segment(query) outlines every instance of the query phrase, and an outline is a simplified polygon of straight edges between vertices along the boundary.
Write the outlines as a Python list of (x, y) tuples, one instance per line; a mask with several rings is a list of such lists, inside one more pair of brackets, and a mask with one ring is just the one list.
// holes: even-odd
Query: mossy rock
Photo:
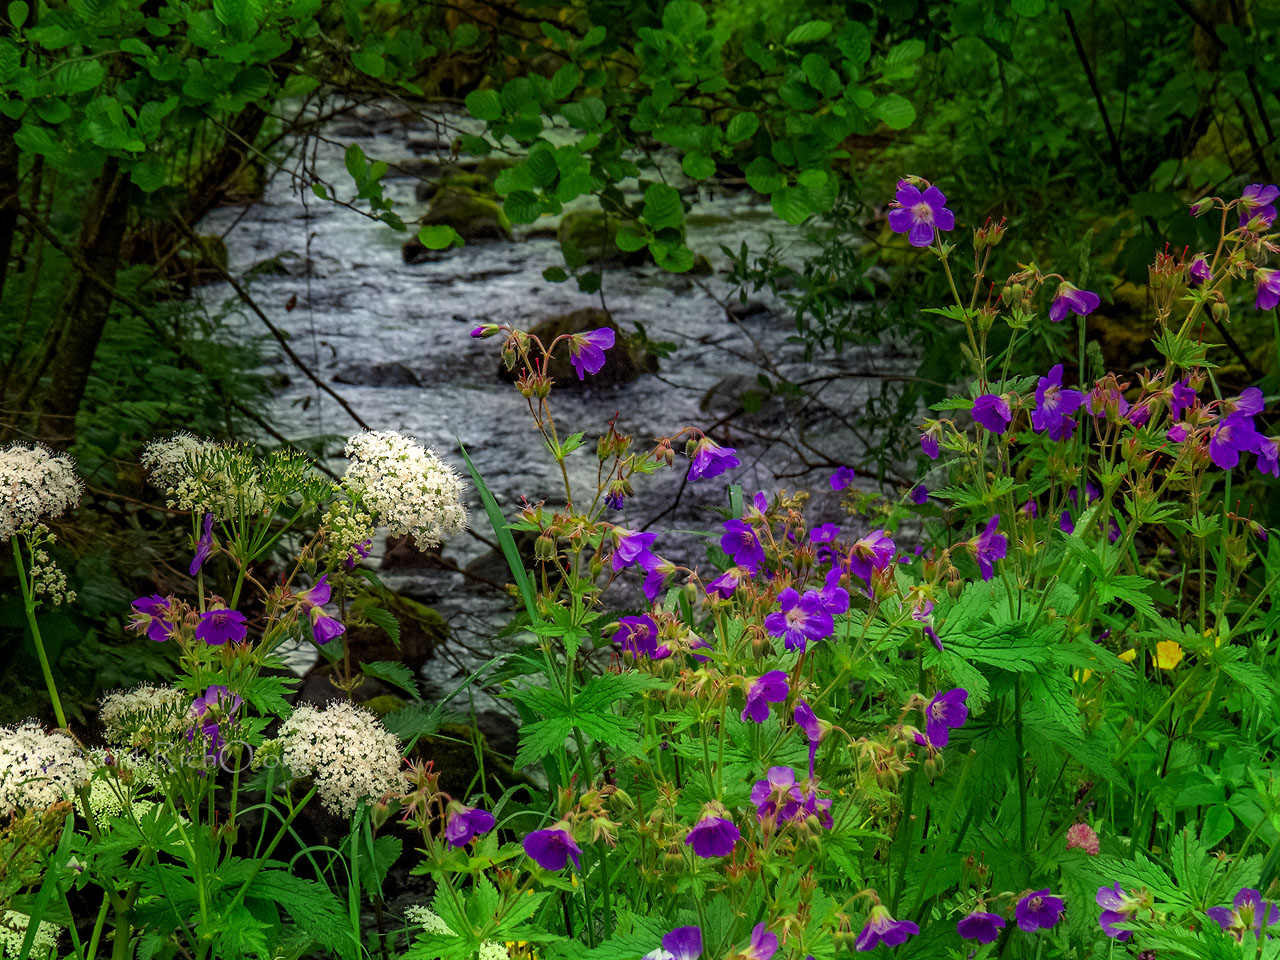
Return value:
[(454, 169), (437, 180), (429, 180), (418, 183), (415, 188), (415, 199), (419, 201), (431, 201), (442, 191), (456, 188), (472, 192), (478, 195), (494, 197), (492, 179), (480, 173)]
[[(555, 382), (557, 389), (575, 389), (608, 387), (633, 381), (643, 374), (657, 372), (658, 358), (642, 348), (616, 324), (607, 312), (598, 308), (587, 308), (542, 320), (529, 329), (529, 333), (538, 337), (544, 345), (548, 345), (558, 337), (566, 334), (586, 332), (603, 327), (614, 330), (616, 338), (615, 346), (606, 352), (605, 364), (599, 372), (580, 381), (570, 362), (570, 353), (565, 343), (557, 347), (548, 372)], [(515, 381), (519, 371), (509, 371), (502, 365), (500, 375), (505, 379)]]
[(352, 662), (401, 661), (416, 674), (434, 655), (435, 649), (448, 641), (450, 632), (447, 621), (435, 610), (417, 601), (385, 589), (373, 597), (363, 598), (353, 605), (350, 620), (373, 619), (367, 612), (371, 607), (383, 610), (394, 616), (399, 626), (399, 643), (374, 622), (364, 626), (350, 626), (344, 637)]
[(688, 276), (702, 277), (711, 276), (715, 273), (714, 267), (708, 258), (702, 254), (696, 254), (693, 265), (687, 272)]
[(610, 264), (635, 266), (650, 262), (650, 257), (647, 248), (629, 252), (618, 248), (616, 238), (622, 220), (601, 211), (576, 211), (563, 215), (557, 233), (557, 238), (563, 246), (566, 242), (577, 248), (589, 263), (604, 265)]

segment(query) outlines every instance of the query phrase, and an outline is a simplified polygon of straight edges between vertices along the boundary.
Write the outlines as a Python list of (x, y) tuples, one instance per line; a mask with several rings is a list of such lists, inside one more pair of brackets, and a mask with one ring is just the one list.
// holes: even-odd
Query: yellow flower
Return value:
[(1183, 649), (1176, 641), (1166, 640), (1159, 642), (1156, 646), (1156, 653), (1152, 658), (1153, 666), (1163, 670), (1172, 670), (1180, 663), (1184, 655)]
[(1119, 659), (1127, 663), (1132, 663), (1136, 658), (1137, 653), (1135, 648), (1131, 648), (1118, 655)]
[(1088, 682), (1088, 681), (1092, 675), (1092, 670), (1087, 669), (1073, 671), (1073, 677), (1077, 682), (1082, 684)]

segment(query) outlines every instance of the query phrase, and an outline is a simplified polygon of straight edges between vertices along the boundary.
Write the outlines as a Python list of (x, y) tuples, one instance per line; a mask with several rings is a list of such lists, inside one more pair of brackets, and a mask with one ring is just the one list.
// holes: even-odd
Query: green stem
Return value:
[(31, 582), (27, 576), (17, 536), (10, 537), (19, 583), (23, 597), (25, 614), (31, 632), (41, 668), (57, 721), (61, 728), (66, 729), (68, 725), (56, 686), (35, 614), (36, 603)]
[(1017, 766), (1019, 793), (1019, 824), (1020, 852), (1025, 855), (1027, 848), (1027, 782), (1025, 764), (1025, 756), (1022, 697), (1022, 685), (1021, 674), (1016, 674), (1015, 679), (1015, 735), (1018, 749)]

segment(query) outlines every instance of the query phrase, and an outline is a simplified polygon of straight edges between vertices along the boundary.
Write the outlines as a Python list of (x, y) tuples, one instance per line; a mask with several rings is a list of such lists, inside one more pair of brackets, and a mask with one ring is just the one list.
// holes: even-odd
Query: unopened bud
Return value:
[(543, 533), (536, 539), (534, 553), (536, 559), (542, 562), (548, 562), (554, 559), (556, 555), (556, 542), (553, 536), (548, 533)]
[(1210, 210), (1213, 205), (1213, 198), (1202, 198), (1191, 205), (1190, 212), (1193, 217), (1199, 217)]
[(1230, 312), (1230, 308), (1221, 291), (1215, 291), (1217, 297), (1211, 306), (1211, 314), (1214, 320), (1219, 323), (1224, 323), (1229, 320)]

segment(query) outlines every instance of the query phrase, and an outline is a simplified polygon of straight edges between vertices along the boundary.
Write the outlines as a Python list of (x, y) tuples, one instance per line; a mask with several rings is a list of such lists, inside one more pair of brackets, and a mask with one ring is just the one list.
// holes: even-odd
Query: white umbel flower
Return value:
[(394, 431), (369, 431), (349, 438), (345, 451), (350, 461), (344, 477), (348, 487), (394, 536), (411, 534), (420, 550), (435, 546), (466, 528), (467, 514), (462, 502), (463, 484), (459, 475), (433, 452), (412, 439)]
[[(405, 920), (411, 924), (422, 926), (424, 934), (456, 935), (442, 918), (427, 905), (412, 905), (405, 909)], [(483, 941), (478, 951), (478, 960), (509, 960), (509, 950), (502, 944), (495, 941)]]
[[(6, 909), (0, 917), (0, 954), (6, 957), (19, 958), (30, 922), (29, 915)], [(49, 956), (56, 948), (58, 939), (62, 931), (62, 927), (47, 921), (41, 921), (34, 936), (30, 956), (35, 957)]]
[(279, 737), (284, 762), (292, 773), (300, 777), (313, 776), (322, 805), (333, 814), (349, 816), (363, 799), (377, 800), (403, 786), (402, 761), (397, 738), (385, 729), (373, 713), (347, 701), (335, 701), (322, 710), (310, 704), (300, 705), (282, 726)]
[(252, 456), (243, 448), (219, 443), (180, 431), (169, 439), (148, 442), (140, 459), (143, 466), (150, 472), (152, 482), (166, 493), (168, 506), (201, 514), (210, 512), (225, 520), (236, 519), (241, 512), (252, 514), (262, 509), (266, 501), (260, 472)]
[(82, 484), (76, 473), (73, 461), (65, 455), (56, 454), (41, 444), (27, 445), (16, 443), (0, 450), (0, 540), (8, 540), (23, 526), (34, 524), (40, 519), (60, 516), (80, 501)]
[(5, 816), (17, 809), (42, 810), (64, 800), (73, 800), (76, 790), (88, 781), (92, 769), (81, 747), (68, 735), (60, 731), (48, 733), (33, 720), (15, 727), (0, 727), (0, 816)]
[(134, 746), (167, 742), (185, 734), (190, 722), (188, 715), (193, 700), (187, 693), (174, 687), (143, 684), (128, 690), (113, 690), (102, 699), (100, 714), (107, 742), (114, 745)]

